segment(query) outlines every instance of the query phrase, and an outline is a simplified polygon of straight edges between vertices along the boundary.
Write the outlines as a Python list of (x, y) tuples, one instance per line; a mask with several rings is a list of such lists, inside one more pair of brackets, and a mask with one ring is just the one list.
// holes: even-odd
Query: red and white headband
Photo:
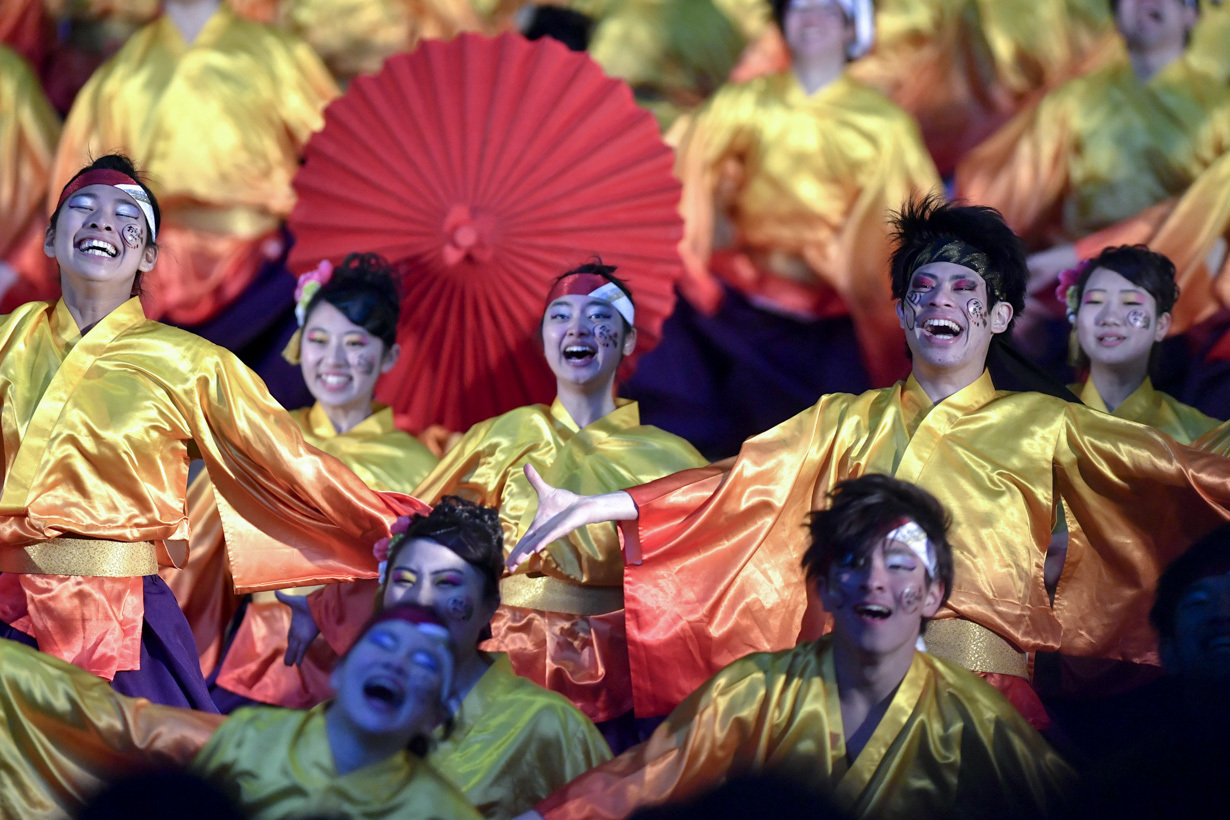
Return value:
[(591, 273), (577, 273), (564, 276), (558, 281), (549, 293), (546, 300), (548, 305), (562, 296), (571, 295), (581, 295), (608, 302), (626, 321), (629, 327), (635, 326), (635, 311), (631, 300), (618, 285), (600, 275)]
[(87, 186), (102, 184), (117, 188), (129, 196), (135, 203), (145, 217), (150, 234), (151, 241), (156, 241), (157, 230), (151, 200), (143, 187), (135, 180), (122, 172), (109, 169), (94, 169), (82, 173), (67, 185), (62, 192), (56, 206), (57, 211), (71, 196)]

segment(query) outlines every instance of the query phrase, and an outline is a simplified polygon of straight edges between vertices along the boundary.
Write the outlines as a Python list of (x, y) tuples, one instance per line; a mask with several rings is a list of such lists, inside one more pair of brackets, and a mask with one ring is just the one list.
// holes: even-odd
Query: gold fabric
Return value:
[[(791, 70), (742, 84), (725, 86), (689, 121), (680, 120), (677, 131), (681, 138), (676, 170), (683, 183), (685, 294), (699, 306), (714, 305), (717, 293), (711, 270), (715, 231), (722, 219), (731, 219), (734, 238), (729, 250), (744, 257), (725, 277), (736, 287), (795, 311), (806, 312), (811, 308), (777, 299), (773, 292), (774, 280), (782, 279), (808, 292), (835, 289), (852, 317), (873, 382), (888, 383), (904, 374), (906, 366), (887, 276), (886, 214), (914, 194), (941, 189), (938, 175), (922, 144), (915, 121), (880, 94), (845, 75), (809, 96)], [(749, 279), (736, 274), (741, 269), (752, 271)]]
[(1230, 40), (1230, 6), (1223, 0), (1201, 0), (1201, 17), (1192, 33), (1189, 50), (1193, 63), (1224, 82), (1230, 83), (1230, 49), (1226, 48)]
[[(620, 399), (614, 412), (580, 429), (557, 399), (551, 406), (528, 405), (476, 425), (464, 435), (416, 490), (414, 496), (431, 502), (451, 493), (498, 508), (507, 553), (531, 525), (538, 501), (522, 469), (532, 463), (546, 482), (583, 494), (601, 493), (627, 488), (639, 482), (706, 463), (689, 443), (657, 428), (640, 424), (638, 404)], [(486, 648), (508, 653), (518, 674), (567, 697), (593, 721), (607, 720), (632, 709), (622, 609), (598, 615), (576, 615), (545, 610), (543, 601), (522, 599), (520, 607), (501, 606), (491, 626), (495, 637)], [(518, 568), (518, 575), (546, 576), (559, 582), (617, 594), (623, 583), (624, 561), (616, 526), (608, 524), (585, 527), (552, 544)], [(347, 647), (371, 612), (374, 590), (358, 584), (349, 589), (334, 585), (308, 598), (326, 641), (335, 651)]]
[(220, 715), (160, 705), (118, 694), (107, 681), (34, 649), (6, 640), (0, 640), (0, 715), (5, 716), (0, 731), (0, 816), (11, 818), (67, 818), (75, 816), (85, 802), (115, 775), (154, 767), (177, 767), (189, 762), (225, 718)]
[(773, 654), (753, 654), (721, 670), (675, 710), (647, 742), (582, 776), (539, 807), (548, 820), (622, 818), (639, 805), (686, 797), (729, 776), (766, 770), (803, 777), (807, 783), (828, 790), (840, 809), (857, 818), (986, 817), (1046, 817), (1062, 805), (1065, 790), (1074, 786), (1075, 774), (997, 691), (963, 669), (918, 652), (872, 735), (854, 760), (849, 762), (830, 642), (825, 639)]
[(600, 615), (623, 609), (622, 590), (614, 587), (590, 587), (564, 582), (546, 575), (531, 576), (518, 574), (501, 578), (499, 587), (501, 602), (504, 606), (536, 608), (547, 611), (581, 615)]
[(121, 542), (60, 536), (53, 539), (0, 553), (0, 572), (105, 577), (129, 577), (151, 575), (158, 573), (158, 555), (156, 546), (149, 542)]
[[(1169, 395), (1154, 388), (1150, 378), (1146, 377), (1145, 381), (1112, 412), (1114, 416), (1159, 429), (1182, 444), (1189, 445), (1222, 423), (1205, 415), (1193, 407), (1183, 404)], [(1102, 412), (1109, 412), (1092, 379), (1087, 379), (1083, 384), (1071, 385), (1072, 390), (1086, 406)]]
[(201, 776), (236, 786), (240, 802), (250, 819), (258, 820), (304, 815), (379, 820), (413, 817), (465, 820), (481, 818), (467, 800), (429, 765), (407, 751), (350, 773), (338, 774), (333, 760), (322, 706), (306, 711), (259, 707), (241, 710), (226, 720), (192, 762), (191, 769)]
[(465, 697), (453, 718), (453, 730), (447, 739), (439, 739), (428, 759), (432, 766), (461, 791), (488, 820), (502, 820), (518, 816), (568, 782), (611, 757), (609, 749), (595, 726), (564, 698), (514, 674), (506, 655), (494, 654), (492, 664)]
[[(405, 505), (372, 492), (337, 460), (309, 446), (288, 414), (269, 396), (262, 382), (230, 353), (191, 334), (147, 320), (136, 297), (115, 309), (83, 336), (64, 303), (28, 303), (0, 321), (0, 440), (4, 469), (0, 508), (0, 550), (14, 550), (66, 535), (129, 542), (188, 538), (185, 496), (189, 459), (203, 458), (216, 490), (236, 586), (242, 591), (374, 576), (370, 544), (388, 533), (388, 520)], [(73, 588), (92, 600), (75, 599), (46, 576), (0, 574), (3, 584), (19, 583), (22, 593), (7, 587), (0, 606), (8, 623), (29, 617), (28, 631), (44, 649), (106, 676), (136, 661), (141, 625), (140, 578), (83, 578)], [(109, 614), (94, 623), (80, 617), (83, 602)], [(117, 657), (94, 666), (100, 645), (106, 645)], [(175, 557), (163, 549), (161, 563), (183, 563)], [(54, 648), (65, 635), (74, 635), (70, 645)]]
[[(784, 648), (824, 630), (823, 611), (802, 576), (800, 560), (808, 542), (803, 522), (840, 480), (878, 472), (914, 483), (934, 494), (953, 516), (955, 587), (939, 618), (960, 617), (986, 627), (1023, 652), (1051, 651), (1157, 664), (1155, 638), (1146, 620), (1159, 570), (1189, 543), (1230, 516), (1230, 461), (1183, 447), (1158, 431), (1041, 394), (997, 391), (986, 372), (976, 382), (934, 405), (914, 379), (860, 395), (830, 394), (812, 408), (744, 444), (738, 457), (629, 490), (639, 508), (639, 521), (625, 528), (641, 541), (645, 563), (625, 570), (625, 602), (637, 714), (664, 714), (718, 668), (752, 650)], [(1052, 604), (1044, 583), (1044, 558), (1061, 507), (1070, 533), (1068, 556)]]
[(984, 627), (964, 619), (946, 619), (930, 622), (925, 633), (926, 646), (929, 653), (950, 663), (975, 672), (985, 672), (1029, 678), (1027, 654), (1015, 649), (1002, 638)]
[(59, 119), (44, 94), (39, 80), (26, 61), (0, 42), (0, 215), (0, 260), (7, 261), (19, 242), (32, 227), (40, 233), (45, 224), (41, 206), (46, 196), (52, 160), (60, 133)]
[(162, 209), (163, 229), (157, 238), (165, 253), (148, 281), (150, 315), (187, 323), (201, 322), (234, 299), (251, 280), (263, 258), (261, 244), (295, 205), (291, 180), (299, 166), (300, 152), (308, 137), (322, 125), (322, 109), (339, 92), (328, 71), (308, 46), (293, 35), (240, 18), (225, 3), (189, 45), (169, 17), (162, 16), (136, 32), (114, 56), (93, 74), (77, 97), (67, 119), (51, 177), (51, 206), (64, 183), (93, 157), (118, 149), (129, 154), (148, 175)]
[(1230, 147), (1230, 87), (1195, 67), (1188, 58), (1176, 60), (1143, 84), (1137, 79), (1125, 54), (1093, 73), (1070, 81), (1009, 122), (966, 157), (956, 171), (957, 196), (1000, 209), (1013, 229), (1035, 247), (1072, 241), (1138, 213), (1184, 190), (1205, 167)]
[[(167, 568), (160, 573), (171, 588), (193, 629), (204, 675), (210, 676), (217, 662), (224, 633), (239, 603), (232, 590), (224, 537), (208, 472), (201, 472), (188, 489), (188, 506), (192, 532), (188, 564), (181, 569)], [(323, 407), (319, 403), (290, 413), (308, 444), (339, 460), (373, 490), (409, 493), (439, 460), (419, 441), (395, 426), (391, 407), (376, 404), (371, 415), (345, 433), (338, 434)], [(296, 673), (282, 663), (291, 612), (269, 594), (265, 601), (254, 599), (234, 640), (235, 647), (243, 647), (231, 662), (236, 669), (255, 662), (268, 673), (252, 676), (250, 680), (265, 680), (268, 687), (289, 684), (280, 678)], [(257, 640), (252, 632), (254, 619), (264, 620), (263, 640)], [(326, 679), (332, 669), (322, 670)], [(256, 659), (273, 661), (267, 664)]]

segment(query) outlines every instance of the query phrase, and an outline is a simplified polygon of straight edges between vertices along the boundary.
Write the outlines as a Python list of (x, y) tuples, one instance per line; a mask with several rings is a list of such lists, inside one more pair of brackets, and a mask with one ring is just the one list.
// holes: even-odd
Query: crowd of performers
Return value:
[[(110, 5), (100, 0), (69, 9), (17, 1), (1, 10), (0, 150), (0, 817), (74, 816), (151, 770), (188, 770), (247, 816), (626, 818), (791, 813), (860, 818), (1153, 816), (1227, 792), (1221, 767), (1230, 717), (1230, 425), (1217, 391), (1192, 392), (1220, 372), (1230, 291), (1230, 9), (1213, 0), (883, 0), (581, 0), (527, 10), (516, 3), (192, 0)], [(295, 278), (286, 269), (295, 169), (325, 106), (349, 80), (422, 39), (519, 25), (575, 36), (657, 116), (683, 184), (680, 301), (658, 347), (625, 387), (616, 378), (637, 345), (636, 294), (593, 247), (542, 289), (536, 342), (557, 384), (554, 402), (516, 408), (464, 431), (401, 430), (374, 391), (401, 356), (401, 265), (362, 248)], [(46, 21), (67, 14), (54, 39)]]

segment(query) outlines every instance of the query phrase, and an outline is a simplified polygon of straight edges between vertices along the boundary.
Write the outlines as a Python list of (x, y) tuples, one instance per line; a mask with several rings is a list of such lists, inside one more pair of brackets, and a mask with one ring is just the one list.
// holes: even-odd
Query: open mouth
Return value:
[(962, 334), (963, 330), (957, 323), (951, 320), (939, 318), (927, 319), (923, 324), (924, 331), (930, 335), (939, 339), (954, 339), (958, 337)]
[(853, 606), (853, 611), (861, 617), (882, 620), (889, 618), (892, 614), (891, 609), (883, 605), (862, 603)]
[(406, 701), (406, 691), (398, 681), (388, 676), (378, 675), (369, 679), (364, 683), (363, 690), (364, 697), (368, 704), (377, 709), (383, 711), (391, 712), (401, 707)]
[(585, 364), (593, 360), (596, 357), (597, 349), (589, 345), (573, 344), (565, 347), (562, 352), (564, 360), (572, 364)]
[(1124, 341), (1127, 338), (1121, 334), (1104, 334), (1098, 336), (1097, 340), (1100, 345), (1109, 346), (1115, 346)]
[(351, 381), (351, 376), (344, 374), (325, 373), (318, 376), (319, 382), (325, 387), (329, 389), (342, 389), (348, 386)]
[(83, 254), (108, 258), (115, 258), (119, 252), (118, 246), (111, 244), (100, 239), (92, 238), (79, 241), (76, 245), (76, 249)]

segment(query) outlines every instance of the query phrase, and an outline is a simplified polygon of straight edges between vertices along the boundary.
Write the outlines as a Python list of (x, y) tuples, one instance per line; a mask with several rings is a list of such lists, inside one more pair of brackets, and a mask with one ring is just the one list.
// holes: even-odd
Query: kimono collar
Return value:
[(490, 708), (506, 693), (509, 682), (516, 682), (516, 675), (506, 653), (480, 653), (492, 662), (488, 668), (465, 696), (453, 716), (454, 724), (450, 740), (459, 742), (479, 721), (484, 713)]
[(211, 47), (220, 39), (222, 34), (238, 19), (228, 3), (224, 0), (214, 14), (206, 22), (192, 42), (188, 43), (173, 20), (164, 11), (155, 24), (161, 27), (157, 33), (159, 39), (163, 40), (173, 49), (181, 53), (196, 47)]
[(372, 407), (372, 414), (344, 434), (338, 433), (320, 402), (316, 402), (307, 413), (308, 432), (320, 439), (327, 439), (343, 435), (377, 434), (390, 432), (393, 428), (393, 414), (388, 406), (373, 402)]
[[(600, 428), (605, 428), (619, 430), (639, 426), (639, 405), (634, 401), (616, 397), (615, 401), (616, 409), (600, 419), (588, 425), (585, 429), (590, 430)], [(575, 433), (581, 429), (571, 417), (557, 396), (550, 407), (551, 416), (569, 430)]]
[[(146, 318), (139, 297), (132, 297), (117, 307), (95, 325), (88, 333), (102, 335), (113, 335), (121, 329)], [(56, 339), (67, 348), (71, 348), (83, 338), (81, 331), (62, 297), (56, 304), (50, 320), (52, 329)]]
[(1109, 410), (1091, 378), (1086, 379), (1078, 394), (1081, 402), (1093, 409), (1119, 417), (1136, 420), (1144, 416), (1156, 399), (1156, 392), (1151, 382), (1151, 378), (1146, 377), (1142, 384), (1120, 403), (1113, 412)]
[[(989, 370), (984, 369), (981, 375), (973, 382), (940, 402), (945, 407), (961, 413), (972, 411), (984, 405), (994, 397), (996, 390), (992, 382)], [(902, 402), (907, 406), (913, 406), (923, 411), (930, 410), (935, 405), (912, 373), (904, 383), (902, 389)]]

